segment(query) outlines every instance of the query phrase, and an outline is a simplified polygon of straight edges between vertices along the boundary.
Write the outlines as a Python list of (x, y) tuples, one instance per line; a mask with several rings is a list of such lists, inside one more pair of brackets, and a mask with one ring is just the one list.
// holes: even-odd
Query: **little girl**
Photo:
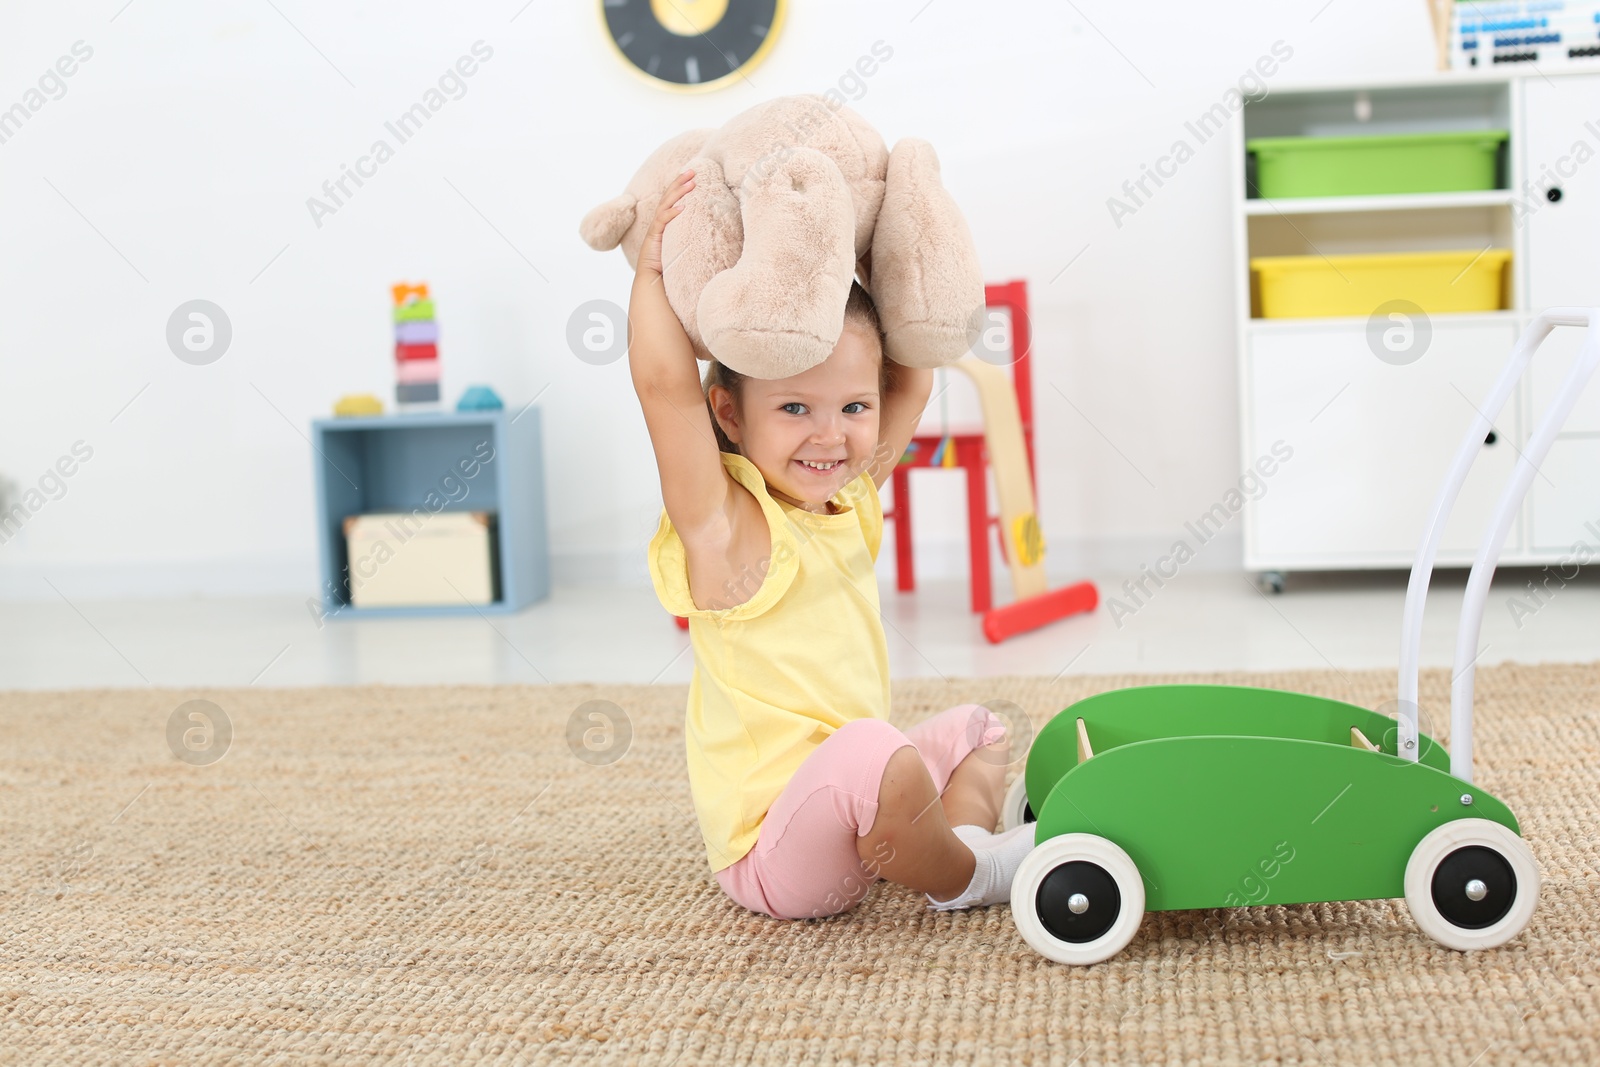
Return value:
[(932, 374), (887, 361), (877, 312), (863, 287), (852, 284), (840, 339), (825, 363), (785, 379), (753, 380), (714, 363), (702, 384), (691, 344), (666, 298), (661, 277), (661, 236), (695, 182), (686, 170), (665, 193), (638, 258), (630, 305), (630, 367), (657, 460), (665, 509), (649, 550), (649, 567), (657, 596), (669, 611), (688, 618), (695, 661), (686, 717), (687, 762), (693, 799), (712, 872), (728, 897), (750, 910), (785, 919), (829, 916), (855, 907), (880, 877), (922, 892), (936, 910), (1008, 902), (1013, 875), (1033, 843), (1033, 825), (994, 835), (1010, 755), (1003, 722), (981, 705), (957, 705), (903, 732), (889, 724), (889, 669), (874, 567), (883, 529), (879, 490), (908, 444), (928, 398)]

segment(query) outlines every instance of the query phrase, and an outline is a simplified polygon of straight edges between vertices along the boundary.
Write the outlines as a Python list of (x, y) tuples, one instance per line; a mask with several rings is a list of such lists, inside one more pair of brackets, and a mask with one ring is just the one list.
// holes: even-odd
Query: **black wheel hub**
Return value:
[(1031, 802), (1025, 804), (1023, 816), (1023, 823), (1029, 823), (1036, 822), (1036, 816), (1031, 806)]
[(1498, 852), (1488, 847), (1473, 845), (1454, 850), (1438, 864), (1431, 882), (1432, 899), (1440, 914), (1455, 927), (1468, 930), (1484, 929), (1501, 920), (1510, 910), (1516, 897), (1517, 881), (1510, 863)]
[[(1105, 934), (1117, 919), (1121, 908), (1121, 895), (1114, 878), (1099, 865), (1086, 861), (1072, 861), (1057, 866), (1043, 878), (1036, 895), (1036, 910), (1041, 923), (1050, 934), (1060, 940), (1076, 944), (1092, 942)], [(1087, 907), (1075, 914), (1071, 899), (1076, 895), (1086, 898)]]

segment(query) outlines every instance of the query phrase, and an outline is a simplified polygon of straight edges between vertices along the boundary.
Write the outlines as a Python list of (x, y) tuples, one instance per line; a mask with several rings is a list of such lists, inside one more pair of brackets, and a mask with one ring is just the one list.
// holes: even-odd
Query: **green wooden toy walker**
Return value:
[[(1522, 932), (1534, 914), (1539, 886), (1538, 866), (1508, 806), (1473, 783), (1471, 730), (1475, 659), (1489, 585), (1504, 542), (1533, 477), (1600, 359), (1600, 309), (1552, 308), (1534, 317), (1463, 440), (1431, 509), (1409, 581), (1402, 628), (1397, 717), (1330, 699), (1262, 688), (1161, 684), (1099, 694), (1069, 706), (1041, 729), (1005, 802), (1005, 826), (1036, 820), (1036, 846), (1020, 866), (1012, 887), (1013, 919), (1028, 945), (1057, 963), (1090, 964), (1112, 957), (1130, 943), (1147, 911), (1402, 898), (1422, 931), (1450, 949), (1469, 950), (1498, 947)], [(1477, 453), (1540, 343), (1557, 326), (1588, 327), (1581, 350), (1503, 490), (1469, 576), (1456, 643), (1449, 752), (1418, 730), (1417, 680), (1423, 608), (1443, 528)]]

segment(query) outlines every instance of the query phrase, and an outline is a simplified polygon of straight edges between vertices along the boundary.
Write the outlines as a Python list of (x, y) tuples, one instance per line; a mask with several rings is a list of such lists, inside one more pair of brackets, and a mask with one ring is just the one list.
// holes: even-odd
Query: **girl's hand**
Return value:
[(663, 270), (661, 254), (662, 235), (667, 224), (683, 210), (682, 198), (694, 185), (693, 170), (686, 170), (662, 193), (657, 212), (639, 252), (636, 269), (638, 273), (652, 272), (660, 276)]

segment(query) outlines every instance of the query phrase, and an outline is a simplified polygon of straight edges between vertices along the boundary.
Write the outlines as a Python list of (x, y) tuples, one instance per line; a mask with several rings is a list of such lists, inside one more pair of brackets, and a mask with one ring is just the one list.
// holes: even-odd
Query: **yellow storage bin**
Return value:
[(1506, 272), (1511, 254), (1509, 249), (1471, 250), (1351, 255), (1254, 257), (1249, 261), (1259, 317), (1278, 318), (1368, 316), (1386, 302), (1406, 299), (1429, 313), (1497, 310), (1506, 306)]

